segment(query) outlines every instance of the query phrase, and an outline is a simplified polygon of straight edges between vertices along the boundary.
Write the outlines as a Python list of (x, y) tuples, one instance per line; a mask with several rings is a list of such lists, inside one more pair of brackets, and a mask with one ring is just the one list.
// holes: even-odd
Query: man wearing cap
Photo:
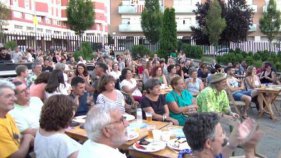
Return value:
[(221, 115), (223, 116), (231, 118), (235, 118), (239, 117), (239, 115), (235, 113), (232, 112), (229, 105), (229, 102), (226, 91), (224, 90), (227, 86), (226, 79), (227, 75), (224, 73), (216, 73), (211, 76), (211, 78), (210, 85), (201, 91), (197, 97), (197, 105), (199, 106), (198, 111), (199, 112), (215, 112), (223, 114)]

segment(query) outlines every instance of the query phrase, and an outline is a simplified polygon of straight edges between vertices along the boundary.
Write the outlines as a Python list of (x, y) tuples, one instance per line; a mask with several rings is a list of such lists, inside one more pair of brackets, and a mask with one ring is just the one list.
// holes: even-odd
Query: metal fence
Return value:
[[(4, 44), (9, 41), (15, 41), (21, 50), (24, 51), (28, 48), (39, 49), (46, 51), (50, 50), (61, 49), (69, 52), (73, 52), (78, 49), (81, 42), (89, 42), (92, 46), (93, 50), (97, 51), (102, 49), (104, 45), (108, 45), (112, 50), (117, 51), (123, 51), (127, 49), (131, 50), (134, 45), (143, 45), (155, 53), (160, 47), (159, 43), (155, 44), (151, 44), (142, 36), (105, 36), (89, 35), (80, 37), (78, 36), (68, 35), (46, 34), (39, 34), (28, 33), (30, 34), (22, 33), (21, 34), (15, 33), (4, 33), (0, 38), (0, 43)], [(275, 52), (279, 52), (281, 43), (277, 42), (273, 43), (270, 46), (269, 42), (264, 42), (246, 41), (239, 43), (230, 43), (226, 45), (221, 45), (216, 47), (203, 45), (199, 46), (203, 49), (205, 55), (216, 55), (220, 53), (228, 52), (230, 49), (234, 49), (238, 48), (246, 52), (254, 52), (267, 50)], [(196, 42), (193, 40), (188, 40), (188, 42), (185, 41), (184, 43), (188, 43), (192, 45), (196, 45)], [(177, 40), (185, 40), (180, 38)]]
[(138, 36), (114, 36), (114, 37), (90, 35), (79, 37), (79, 36), (48, 34), (42, 34), (24, 33), (18, 34), (20, 33), (4, 33), (0, 38), (0, 43), (4, 44), (9, 41), (15, 41), (20, 49), (24, 51), (28, 48), (36, 49), (36, 50), (40, 49), (44, 51), (59, 49), (61, 49), (69, 52), (73, 52), (78, 49), (81, 42), (89, 42), (92, 46), (93, 50), (97, 51), (102, 49), (105, 44), (109, 46), (112, 50), (117, 51), (125, 51), (126, 49), (130, 49), (135, 45), (141, 44), (153, 51), (159, 50), (159, 43), (155, 44), (150, 44), (144, 37)]
[(20, 33), (5, 33), (0, 37), (0, 42), (4, 44), (8, 42), (9, 41), (15, 41), (20, 49), (24, 51), (28, 48), (34, 49), (38, 50), (39, 49), (46, 51), (50, 50), (61, 49), (67, 51), (72, 52), (78, 49), (80, 43), (83, 42), (90, 42), (92, 46), (96, 51), (96, 49), (100, 49), (102, 48), (102, 44), (107, 43), (107, 37), (97, 36), (81, 36), (83, 37), (77, 36), (60, 35), (52, 34), (42, 34), (24, 33), (18, 34)]
[(231, 48), (232, 50), (239, 49), (242, 51), (255, 53), (259, 51), (264, 51), (266, 50), (274, 52), (280, 52), (281, 41), (275, 42), (274, 41), (271, 45), (269, 42), (265, 41), (260, 42), (252, 41), (244, 41), (246, 42), (234, 43), (232, 42), (228, 44), (224, 45), (212, 46), (200, 45), (200, 46), (203, 50), (205, 55), (220, 55), (228, 52)]

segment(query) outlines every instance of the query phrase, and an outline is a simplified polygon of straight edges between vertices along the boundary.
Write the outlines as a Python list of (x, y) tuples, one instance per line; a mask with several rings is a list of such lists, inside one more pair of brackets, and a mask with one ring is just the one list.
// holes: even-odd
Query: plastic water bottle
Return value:
[(138, 123), (142, 123), (142, 109), (141, 108), (137, 108), (136, 116), (137, 120)]

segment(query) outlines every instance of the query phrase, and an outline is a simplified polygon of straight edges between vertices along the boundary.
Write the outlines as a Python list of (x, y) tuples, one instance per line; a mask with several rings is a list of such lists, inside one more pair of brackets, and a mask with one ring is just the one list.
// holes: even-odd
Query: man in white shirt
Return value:
[(118, 149), (121, 145), (127, 141), (126, 132), (126, 127), (128, 126), (128, 122), (123, 117), (119, 107), (113, 104), (97, 104), (88, 112), (85, 125), (84, 125), (89, 139), (83, 145), (78, 154), (78, 158), (87, 158), (91, 155), (96, 158), (112, 158), (110, 157), (119, 158), (126, 158), (126, 155), (121, 153)]
[(13, 63), (19, 63), (19, 61), (21, 61), (23, 56), (24, 56), (22, 52), (20, 51), (18, 47), (17, 47), (14, 52), (13, 51), (11, 55), (12, 57)]
[(22, 134), (32, 134), (34, 137), (39, 127), (39, 122), (41, 110), (43, 103), (39, 98), (35, 97), (30, 97), (30, 94), (28, 89), (26, 85), (21, 82), (18, 81), (14, 82), (14, 83), (16, 87), (15, 92), (17, 100), (16, 100), (15, 104), (15, 108), (8, 113), (15, 119), (16, 125)]

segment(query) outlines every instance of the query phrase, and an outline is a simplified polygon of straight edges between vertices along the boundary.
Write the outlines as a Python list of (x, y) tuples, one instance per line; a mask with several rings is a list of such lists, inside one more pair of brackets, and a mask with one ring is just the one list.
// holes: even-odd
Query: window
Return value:
[(45, 23), (47, 24), (51, 24), (51, 20), (49, 18), (45, 18)]
[(24, 5), (26, 9), (30, 9), (30, 4), (29, 0), (25, 0), (24, 3)]
[(62, 32), (58, 31), (54, 31), (54, 34), (60, 34)]
[(18, 6), (18, 0), (13, 0), (13, 6), (19, 7)]
[(26, 30), (31, 31), (33, 31), (34, 28), (32, 27), (26, 27)]
[(13, 11), (13, 16), (16, 18), (22, 18), (22, 13), (17, 11)]
[(25, 14), (25, 19), (28, 20), (33, 20), (33, 15), (29, 14)]
[(130, 24), (130, 19), (128, 18), (123, 18), (121, 23), (124, 24)]
[(43, 29), (41, 28), (37, 28), (38, 33), (39, 32), (43, 32)]
[(52, 30), (47, 29), (46, 32), (47, 33), (51, 34), (52, 32)]
[(23, 26), (18, 25), (14, 25), (14, 28), (17, 29), (23, 29)]

